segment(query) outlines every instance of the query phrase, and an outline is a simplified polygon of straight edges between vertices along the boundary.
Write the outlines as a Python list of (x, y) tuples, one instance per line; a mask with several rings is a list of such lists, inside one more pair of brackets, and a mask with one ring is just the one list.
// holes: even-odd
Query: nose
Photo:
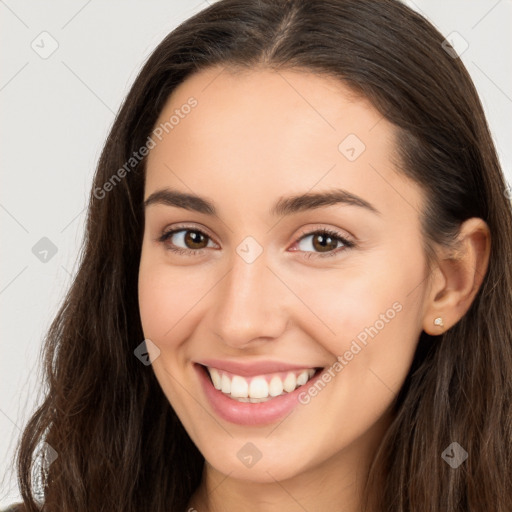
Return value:
[(245, 348), (270, 341), (279, 338), (286, 329), (290, 314), (291, 298), (292, 293), (271, 268), (263, 252), (254, 262), (248, 263), (236, 253), (233, 255), (231, 268), (216, 288), (217, 292), (212, 298), (214, 302), (213, 311), (214, 333), (218, 335), (226, 345), (236, 348)]

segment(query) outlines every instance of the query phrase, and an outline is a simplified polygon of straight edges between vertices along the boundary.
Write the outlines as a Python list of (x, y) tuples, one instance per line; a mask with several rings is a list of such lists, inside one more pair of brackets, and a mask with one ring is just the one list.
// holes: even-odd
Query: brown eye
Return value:
[[(199, 249), (203, 248), (207, 246), (207, 238), (204, 234), (199, 231), (186, 230), (186, 234), (184, 237), (184, 241), (188, 248), (193, 249)], [(206, 245), (205, 243), (206, 240)]]
[(187, 252), (194, 253), (194, 251), (203, 249), (207, 247), (210, 241), (210, 237), (201, 231), (196, 229), (182, 228), (169, 231), (163, 234), (159, 239), (160, 242), (164, 243), (167, 249), (180, 253), (185, 253)]
[(355, 243), (346, 239), (336, 232), (328, 230), (317, 230), (301, 236), (297, 244), (299, 250), (304, 252), (306, 257), (314, 257), (333, 256), (349, 248), (354, 247)]
[(315, 249), (320, 252), (328, 251), (336, 249), (338, 245), (338, 241), (334, 238), (329, 235), (321, 234), (314, 234), (312, 240), (312, 244)]
[(299, 245), (299, 250), (307, 251), (310, 246), (317, 252), (329, 252), (334, 250), (338, 248), (340, 241), (343, 242), (343, 240), (339, 236), (328, 233), (322, 231), (318, 231), (313, 233), (308, 234), (301, 238)]

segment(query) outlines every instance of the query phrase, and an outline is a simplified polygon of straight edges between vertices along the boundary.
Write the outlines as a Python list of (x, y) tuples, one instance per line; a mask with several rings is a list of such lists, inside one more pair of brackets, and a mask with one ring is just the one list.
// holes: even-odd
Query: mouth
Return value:
[(301, 403), (300, 398), (308, 386), (313, 386), (323, 373), (325, 367), (305, 367), (268, 363), (250, 366), (212, 360), (208, 362), (197, 362), (193, 365), (198, 376), (206, 400), (215, 414), (220, 418), (232, 423), (244, 426), (261, 426), (275, 423), (287, 417)]
[(258, 403), (265, 402), (292, 392), (298, 388), (308, 383), (322, 368), (306, 368), (298, 370), (257, 375), (249, 377), (235, 374), (218, 368), (208, 366), (200, 365), (207, 374), (212, 384), (216, 390), (220, 391), (228, 397), (239, 402), (250, 403)]

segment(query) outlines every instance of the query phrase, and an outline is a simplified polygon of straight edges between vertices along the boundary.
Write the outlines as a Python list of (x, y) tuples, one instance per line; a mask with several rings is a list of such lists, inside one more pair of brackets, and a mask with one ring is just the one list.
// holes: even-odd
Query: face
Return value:
[(225, 475), (260, 482), (293, 477), (341, 458), (358, 460), (371, 457), (391, 418), (390, 408), (408, 372), (421, 330), (427, 282), (419, 219), (423, 206), (422, 190), (396, 171), (393, 127), (366, 101), (355, 96), (337, 80), (301, 71), (274, 72), (260, 68), (239, 73), (212, 67), (187, 79), (172, 93), (156, 125), (147, 162), (145, 224), (139, 278), (139, 302), (142, 325), (153, 360), (152, 367), (165, 395), (209, 465)]

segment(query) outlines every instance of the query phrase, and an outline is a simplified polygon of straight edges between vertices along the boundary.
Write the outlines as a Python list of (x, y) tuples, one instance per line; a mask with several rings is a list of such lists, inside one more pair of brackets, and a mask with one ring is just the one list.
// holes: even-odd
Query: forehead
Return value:
[(343, 188), (365, 198), (380, 210), (396, 216), (422, 211), (422, 194), (418, 187), (396, 171), (395, 128), (365, 99), (357, 95), (338, 79), (305, 71), (256, 69), (239, 71), (215, 66), (194, 74), (176, 88), (164, 107), (155, 126), (159, 134), (148, 157), (145, 196), (161, 187), (173, 187), (211, 197), (218, 195), (220, 202), (229, 192), (229, 200), (242, 208), (247, 207), (255, 197), (258, 202), (288, 193), (302, 193), (312, 189)]

